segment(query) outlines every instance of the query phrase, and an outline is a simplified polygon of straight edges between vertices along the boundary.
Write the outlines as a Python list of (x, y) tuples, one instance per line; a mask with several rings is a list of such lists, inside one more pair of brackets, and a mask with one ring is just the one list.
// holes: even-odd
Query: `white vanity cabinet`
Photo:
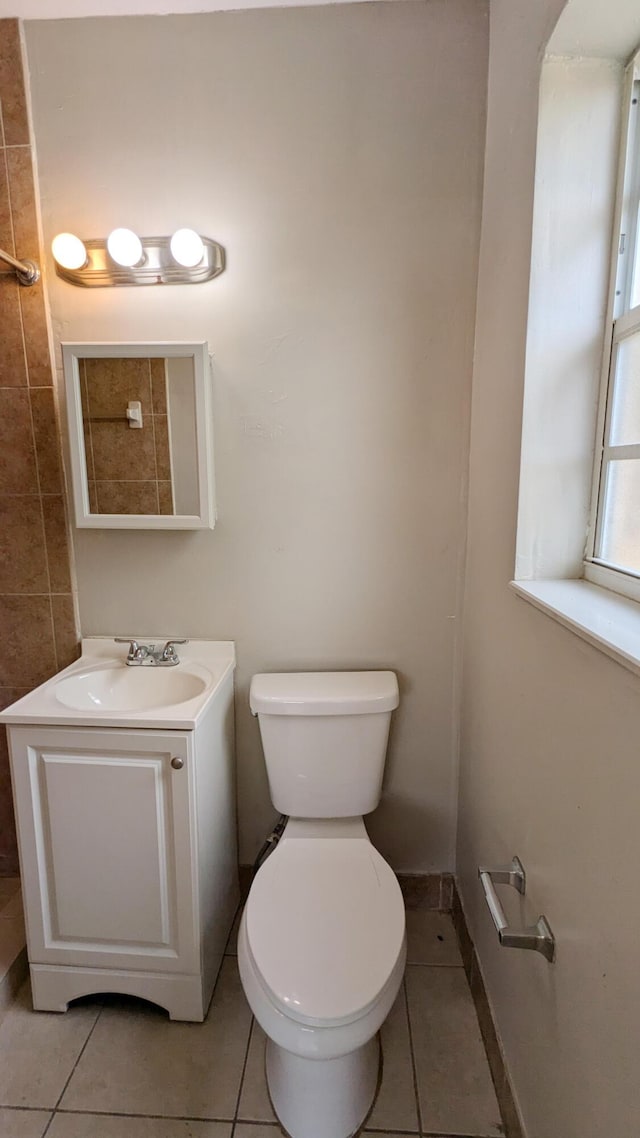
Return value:
[(11, 724), (9, 733), (34, 1009), (64, 1012), (69, 1000), (81, 995), (107, 991), (138, 995), (167, 1008), (172, 1019), (201, 1021), (205, 1015), (238, 902), (233, 753), (232, 671), (193, 730), (72, 726), (59, 724)]

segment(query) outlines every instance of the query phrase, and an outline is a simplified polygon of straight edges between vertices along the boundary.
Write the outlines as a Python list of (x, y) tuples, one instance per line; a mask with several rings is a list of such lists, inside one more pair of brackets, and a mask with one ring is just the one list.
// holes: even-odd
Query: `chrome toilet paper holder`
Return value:
[(495, 888), (495, 884), (504, 884), (512, 886), (523, 896), (526, 891), (526, 876), (524, 868), (518, 857), (514, 856), (510, 865), (492, 868), (482, 866), (478, 867), (478, 875), (483, 888), (485, 897), (501, 946), (536, 951), (542, 954), (548, 962), (553, 962), (555, 955), (555, 938), (545, 916), (541, 914), (535, 925), (519, 929), (509, 926)]

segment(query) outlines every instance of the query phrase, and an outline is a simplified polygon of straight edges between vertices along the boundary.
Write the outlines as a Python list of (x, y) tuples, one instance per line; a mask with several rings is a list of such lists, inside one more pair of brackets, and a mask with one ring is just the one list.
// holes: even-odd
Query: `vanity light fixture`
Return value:
[(52, 252), (57, 263), (67, 269), (78, 269), (84, 267), (87, 263), (87, 252), (84, 243), (74, 235), (69, 233), (59, 233), (52, 242)]
[(205, 251), (202, 239), (193, 229), (183, 228), (176, 231), (170, 239), (170, 248), (173, 259), (179, 264), (187, 268), (193, 268), (201, 263)]
[(190, 229), (179, 229), (170, 237), (140, 237), (130, 229), (118, 228), (112, 231), (106, 239), (81, 240), (71, 233), (58, 234), (51, 243), (57, 275), (68, 282), (81, 287), (110, 287), (124, 285), (184, 284), (205, 282), (220, 274), (225, 268), (225, 251), (220, 245)]
[(107, 239), (107, 250), (110, 256), (119, 266), (127, 268), (136, 268), (141, 266), (145, 259), (141, 240), (132, 230), (125, 228), (116, 228), (109, 235)]

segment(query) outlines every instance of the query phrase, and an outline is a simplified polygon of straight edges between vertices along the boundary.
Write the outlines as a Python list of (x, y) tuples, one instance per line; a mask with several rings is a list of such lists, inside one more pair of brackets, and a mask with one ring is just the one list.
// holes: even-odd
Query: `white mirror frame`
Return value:
[[(172, 342), (92, 343), (62, 343), (62, 347), (75, 521), (78, 528), (117, 529), (175, 529), (179, 530), (214, 529), (215, 517), (212, 429), (212, 404), (209, 359), (207, 342)], [(91, 513), (89, 506), (89, 492), (84, 438), (79, 360), (95, 358), (142, 358), (192, 357), (194, 366), (199, 512), (193, 515), (155, 515), (101, 514)]]

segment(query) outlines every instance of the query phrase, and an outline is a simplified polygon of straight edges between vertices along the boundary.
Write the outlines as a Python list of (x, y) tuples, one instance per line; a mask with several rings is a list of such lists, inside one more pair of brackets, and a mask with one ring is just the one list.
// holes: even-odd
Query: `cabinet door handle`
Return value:
[(174, 756), (171, 760), (171, 765), (173, 769), (177, 770), (181, 770), (184, 765), (184, 760), (178, 756)]

